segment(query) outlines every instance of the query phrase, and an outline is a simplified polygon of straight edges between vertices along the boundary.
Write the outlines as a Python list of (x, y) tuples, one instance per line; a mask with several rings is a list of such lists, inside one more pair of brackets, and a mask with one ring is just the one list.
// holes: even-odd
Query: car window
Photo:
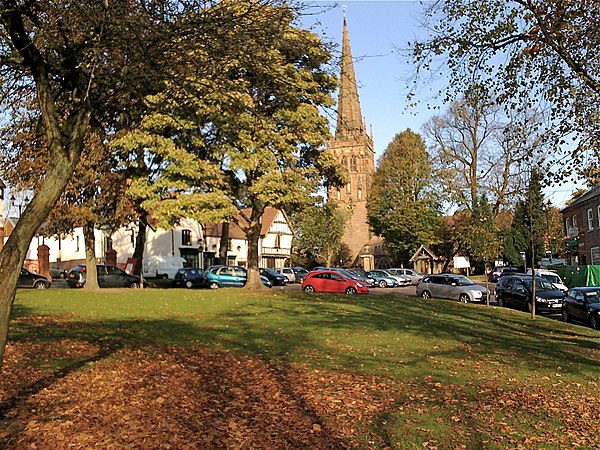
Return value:
[(243, 277), (247, 276), (247, 274), (246, 269), (245, 269), (241, 267), (235, 267), (233, 270), (234, 275), (237, 276)]
[(232, 276), (233, 274), (233, 269), (229, 267), (223, 267), (218, 271), (219, 275), (228, 276)]
[(600, 303), (600, 295), (599, 291), (591, 291), (585, 293), (585, 296), (588, 303)]
[(431, 277), (430, 278), (430, 283), (439, 284), (444, 284), (444, 277), (438, 276), (433, 276)]
[(338, 281), (342, 281), (342, 279), (339, 275), (335, 274), (330, 274), (330, 278), (333, 280)]
[(460, 277), (456, 277), (456, 279), (457, 285), (462, 286), (471, 286), (476, 284), (466, 276), (458, 276)]
[(423, 278), (422, 281), (424, 283), (429, 283), (431, 282), (431, 278), (433, 277), (428, 277), (430, 276)]
[[(557, 289), (553, 286), (554, 285), (544, 278), (536, 278), (536, 289), (539, 290), (553, 290)], [(531, 289), (532, 284), (532, 280), (526, 280), (525, 283), (528, 288)]]
[(100, 275), (105, 275), (107, 274), (107, 270), (106, 266), (97, 266), (97, 274)]

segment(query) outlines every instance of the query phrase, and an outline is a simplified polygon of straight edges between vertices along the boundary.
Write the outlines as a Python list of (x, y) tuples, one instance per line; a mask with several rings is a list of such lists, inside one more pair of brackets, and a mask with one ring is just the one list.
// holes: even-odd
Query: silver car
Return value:
[(405, 268), (389, 268), (391, 269), (386, 269), (390, 274), (394, 275), (407, 277), (411, 279), (411, 284), (416, 285), (424, 276), (423, 274), (419, 273), (414, 270)]
[(487, 298), (487, 289), (475, 283), (465, 276), (452, 274), (439, 274), (437, 275), (427, 275), (417, 284), (416, 291), (417, 295), (425, 299), (432, 298), (441, 298), (458, 300), (464, 303), (473, 302), (484, 302)]

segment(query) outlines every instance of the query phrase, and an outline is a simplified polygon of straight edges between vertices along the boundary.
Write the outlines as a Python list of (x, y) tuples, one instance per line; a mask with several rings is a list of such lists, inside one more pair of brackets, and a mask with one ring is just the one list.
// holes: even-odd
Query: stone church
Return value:
[(367, 220), (367, 200), (374, 172), (374, 151), (372, 130), (367, 134), (366, 125), (362, 116), (351, 50), (346, 17), (344, 17), (341, 67), (338, 101), (337, 121), (334, 139), (328, 143), (328, 149), (336, 158), (339, 163), (348, 170), (348, 183), (345, 187), (338, 189), (330, 189), (328, 193), (329, 201), (336, 203), (349, 214), (344, 235), (343, 242), (349, 247), (353, 266), (363, 267), (368, 270), (374, 268), (374, 259), (373, 250), (381, 239), (371, 233)]

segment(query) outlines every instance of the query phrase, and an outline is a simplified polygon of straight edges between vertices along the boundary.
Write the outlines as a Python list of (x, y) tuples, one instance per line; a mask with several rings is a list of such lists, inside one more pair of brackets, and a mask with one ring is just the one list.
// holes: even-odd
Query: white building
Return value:
[[(222, 228), (222, 224), (202, 224), (190, 219), (184, 219), (174, 228), (169, 230), (147, 226), (144, 258), (171, 256), (183, 257), (187, 262), (186, 266), (206, 268), (214, 263), (219, 254)], [(292, 246), (293, 232), (287, 215), (281, 210), (269, 207), (263, 213), (259, 247), (261, 267), (284, 267), (289, 261)], [(76, 265), (85, 263), (85, 245), (83, 229), (79, 227), (69, 234), (60, 238), (37, 236), (32, 240), (27, 256), (27, 261), (37, 261), (37, 250), (40, 245), (49, 246), (51, 267), (57, 267), (68, 270)], [(134, 251), (138, 228), (135, 223), (111, 233), (107, 230), (95, 230), (95, 250), (96, 258), (99, 263), (107, 262), (107, 257), (116, 252), (116, 263), (125, 268)], [(231, 222), (229, 230), (227, 264), (243, 266), (247, 264), (248, 245), (244, 234), (238, 226)], [(6, 230), (13, 229), (8, 225)]]

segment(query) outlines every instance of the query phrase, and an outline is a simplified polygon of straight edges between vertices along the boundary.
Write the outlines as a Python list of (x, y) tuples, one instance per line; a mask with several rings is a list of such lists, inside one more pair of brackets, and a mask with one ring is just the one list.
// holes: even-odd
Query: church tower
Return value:
[(335, 138), (328, 144), (328, 149), (340, 164), (347, 169), (348, 177), (348, 183), (345, 187), (338, 189), (330, 189), (328, 193), (329, 201), (337, 203), (339, 207), (345, 209), (349, 215), (344, 235), (343, 241), (350, 249), (354, 263), (369, 269), (373, 267), (373, 258), (368, 244), (372, 236), (367, 221), (367, 200), (374, 171), (374, 151), (372, 133), (368, 134), (362, 117), (346, 19), (344, 14), (341, 69), (339, 86), (337, 120)]

